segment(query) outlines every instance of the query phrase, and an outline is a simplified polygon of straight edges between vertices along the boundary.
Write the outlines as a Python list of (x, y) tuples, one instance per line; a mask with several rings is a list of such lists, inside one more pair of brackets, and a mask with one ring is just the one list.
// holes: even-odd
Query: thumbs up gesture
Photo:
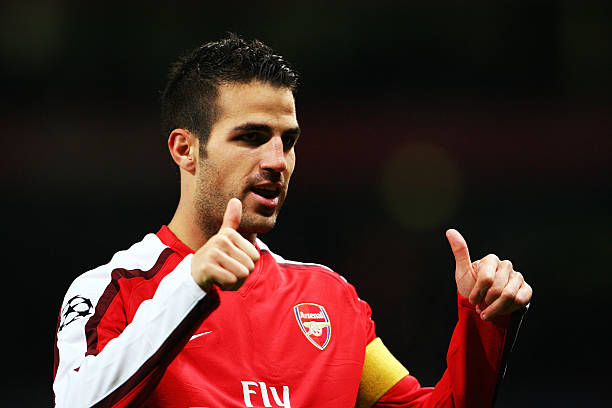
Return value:
[(248, 275), (254, 270), (255, 264), (259, 258), (259, 254), (254, 245), (237, 232), (241, 220), (242, 204), (237, 198), (232, 198), (227, 205), (222, 224), (218, 232), (207, 241), (193, 256), (191, 274), (198, 285), (207, 292), (215, 284), (224, 290), (237, 290), (242, 284)]
[(492, 254), (474, 262), (471, 261), (466, 241), (459, 232), (453, 229), (448, 229), (446, 235), (456, 261), (455, 278), (459, 295), (469, 298), (470, 303), (476, 306), (476, 310), (483, 320), (490, 320), (496, 316), (510, 313), (528, 304), (532, 295), (532, 288), (525, 281), (521, 273), (514, 270), (511, 262), (507, 260), (500, 260), (496, 255)]

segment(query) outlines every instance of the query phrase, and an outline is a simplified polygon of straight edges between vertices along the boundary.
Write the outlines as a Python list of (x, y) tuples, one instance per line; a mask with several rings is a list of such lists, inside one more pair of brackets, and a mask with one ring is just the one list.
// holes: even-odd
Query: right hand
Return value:
[(191, 274), (195, 281), (203, 290), (209, 291), (214, 283), (223, 290), (238, 290), (246, 278), (254, 270), (255, 264), (259, 258), (259, 253), (254, 245), (237, 232), (241, 220), (242, 204), (238, 198), (232, 198), (228, 202), (221, 227), (218, 232), (207, 241), (193, 256), (191, 266)]

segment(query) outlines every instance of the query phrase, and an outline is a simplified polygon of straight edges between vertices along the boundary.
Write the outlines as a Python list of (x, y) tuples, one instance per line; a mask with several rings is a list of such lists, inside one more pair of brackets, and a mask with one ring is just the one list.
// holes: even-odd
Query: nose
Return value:
[(281, 173), (287, 169), (287, 163), (284, 148), (281, 137), (273, 137), (263, 146), (264, 150), (262, 159), (260, 165), (262, 169), (263, 169)]

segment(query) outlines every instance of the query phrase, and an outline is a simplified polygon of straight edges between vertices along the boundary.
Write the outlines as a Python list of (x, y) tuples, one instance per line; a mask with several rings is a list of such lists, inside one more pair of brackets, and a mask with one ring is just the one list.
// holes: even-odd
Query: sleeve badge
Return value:
[(89, 299), (82, 296), (77, 295), (68, 300), (64, 306), (61, 312), (61, 318), (59, 327), (58, 331), (60, 331), (64, 328), (69, 324), (81, 318), (88, 316), (93, 313), (93, 307), (92, 303)]

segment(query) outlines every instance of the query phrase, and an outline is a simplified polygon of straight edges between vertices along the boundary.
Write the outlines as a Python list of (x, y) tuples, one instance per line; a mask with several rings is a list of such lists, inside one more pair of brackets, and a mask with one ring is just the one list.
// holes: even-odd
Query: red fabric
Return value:
[[(135, 314), (142, 302), (153, 297), (162, 279), (172, 272), (185, 256), (172, 249), (165, 248), (162, 252), (153, 251), (148, 255), (155, 257), (153, 267), (149, 270), (116, 268), (108, 273), (110, 281), (102, 290), (93, 314), (81, 326), (85, 333), (86, 349), (85, 355), (97, 358), (106, 348), (110, 342), (120, 336), (133, 320)], [(116, 387), (94, 406), (99, 407), (122, 406), (140, 406), (158, 384), (168, 366), (182, 349), (196, 329), (219, 304), (219, 297), (216, 290), (212, 290), (192, 309), (185, 315), (179, 325), (170, 332), (163, 343), (120, 385)], [(60, 361), (60, 355), (57, 345), (57, 331), (54, 373), (54, 382)], [(123, 360), (115, 358), (115, 362), (110, 358), (108, 365), (121, 365)], [(74, 395), (78, 392), (78, 387), (67, 390)], [(74, 371), (79, 372), (82, 367), (75, 367)], [(96, 279), (88, 275), (95, 284)], [(85, 289), (85, 283), (79, 282)]]
[(183, 258), (169, 249), (163, 251), (152, 268), (146, 271), (138, 270), (115, 269), (111, 274), (112, 278), (98, 302), (94, 315), (89, 319), (85, 328), (88, 345), (87, 355), (97, 355), (109, 341), (120, 334), (131, 320), (126, 312), (127, 307), (129, 306), (133, 289), (148, 281), (153, 282), (153, 286), (149, 285), (150, 291), (139, 290), (140, 300), (137, 306), (144, 300), (152, 298), (161, 279), (173, 270)]
[[(367, 303), (359, 299), (354, 288), (337, 274), (320, 265), (285, 262), (263, 248), (255, 269), (238, 291), (219, 291), (220, 305), (194, 333), (199, 336), (188, 342), (166, 370), (164, 376), (145, 404), (150, 407), (183, 407), (187, 406), (238, 407), (252, 406), (257, 407), (277, 407), (286, 402), (295, 407), (346, 407), (354, 405), (361, 376), (365, 346), (375, 338), (374, 322), (370, 318), (371, 311)], [(313, 345), (302, 331), (294, 307), (304, 302), (323, 306), (331, 324), (331, 336), (326, 347), (322, 350)], [(176, 243), (170, 231), (164, 228), (157, 235), (168, 245)], [(288, 401), (283, 400), (285, 389)]]
[[(369, 305), (357, 297), (356, 290), (340, 276), (323, 266), (285, 261), (265, 249), (259, 248), (261, 256), (251, 274), (238, 291), (211, 291), (196, 308), (190, 312), (156, 352), (124, 383), (101, 402), (98, 406), (179, 407), (194, 406), (225, 407), (274, 407), (283, 406), (306, 407), (349, 407), (354, 405), (362, 372), (365, 348), (376, 336)], [(447, 357), (448, 368), (436, 388), (423, 388), (413, 376), (406, 377), (388, 391), (377, 403), (377, 407), (489, 407), (493, 398), (502, 359), (508, 318), (483, 323), (466, 299), (459, 297), (459, 319), (452, 338)], [(156, 236), (170, 248), (156, 254), (155, 266), (149, 271), (117, 269), (96, 307), (96, 311), (85, 326), (90, 354), (95, 356), (129, 326), (142, 302), (153, 297), (161, 280), (191, 251), (164, 226)], [(301, 316), (299, 312), (301, 304), (309, 304), (305, 313), (315, 315), (319, 305), (328, 325), (313, 331), (312, 336), (330, 336), (329, 341), (313, 343), (306, 332), (317, 317)], [(322, 351), (316, 344), (326, 344)]]
[[(238, 291), (212, 290), (203, 300), (204, 309), (191, 311), (157, 352), (141, 365), (132, 376), (96, 405), (102, 407), (146, 406), (151, 407), (177, 407), (198, 406), (221, 407), (253, 407), (308, 406), (325, 407), (354, 406), (361, 377), (365, 346), (376, 337), (370, 307), (357, 296), (355, 289), (336, 273), (321, 265), (297, 263), (283, 260), (266, 249), (258, 248), (261, 256), (254, 269)], [(176, 238), (169, 229), (163, 227), (156, 235), (169, 248), (154, 254), (158, 259), (150, 270), (114, 269), (92, 316), (84, 325), (91, 358), (97, 358), (107, 350), (111, 341), (119, 337), (129, 327), (142, 302), (153, 297), (160, 283), (191, 250)], [(215, 304), (206, 304), (215, 297)], [(328, 336), (323, 342), (318, 336)], [(327, 324), (318, 327), (317, 322)]]
[(492, 407), (496, 386), (499, 376), (510, 316), (502, 316), (490, 322), (482, 321), (467, 298), (458, 295), (458, 310), (459, 318), (452, 337), (447, 355), (447, 368), (441, 380), (433, 387), (421, 387), (418, 381), (412, 376), (405, 377), (380, 398), (375, 407), (412, 407), (427, 408), (432, 407), (467, 408)]

